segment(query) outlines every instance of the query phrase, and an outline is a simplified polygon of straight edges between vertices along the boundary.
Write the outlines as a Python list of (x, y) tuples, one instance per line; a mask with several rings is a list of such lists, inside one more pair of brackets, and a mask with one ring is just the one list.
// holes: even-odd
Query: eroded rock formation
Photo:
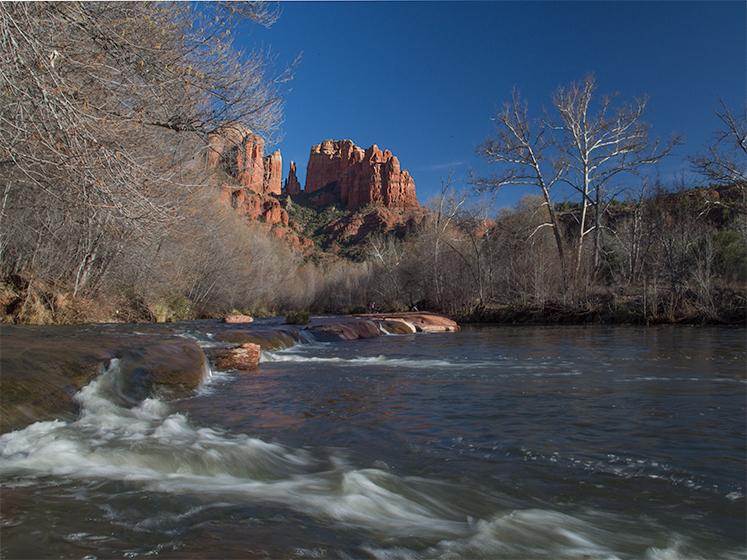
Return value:
[(280, 194), (282, 185), (282, 157), (279, 149), (265, 157), (264, 152), (264, 140), (246, 128), (232, 127), (210, 135), (208, 140), (207, 169), (219, 169), (242, 185), (258, 194)]
[(285, 183), (285, 193), (291, 196), (299, 194), (301, 191), (301, 186), (296, 174), (297, 173), (295, 161), (291, 161), (289, 165), (289, 173)]
[(279, 149), (264, 157), (263, 161), (264, 165), (263, 194), (280, 194), (282, 189), (282, 157)]
[(375, 145), (364, 151), (349, 140), (326, 140), (312, 147), (307, 168), (305, 191), (308, 195), (318, 192), (315, 198), (320, 206), (340, 199), (345, 208), (353, 211), (371, 203), (388, 208), (419, 208), (416, 196), (414, 181), (406, 170), (401, 170), (399, 160), (388, 150), (383, 151)]

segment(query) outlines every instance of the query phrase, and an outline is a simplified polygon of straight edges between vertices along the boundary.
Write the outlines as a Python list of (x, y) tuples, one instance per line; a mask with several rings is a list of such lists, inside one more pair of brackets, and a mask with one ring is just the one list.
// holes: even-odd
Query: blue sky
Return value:
[[(237, 45), (270, 47), (280, 68), (304, 53), (286, 97), (282, 141), (268, 149), (282, 149), (284, 178), (293, 159), (303, 186), (310, 147), (326, 139), (349, 139), (364, 149), (374, 144), (392, 151), (414, 178), (419, 202), (423, 204), (439, 192), (452, 164), (455, 188), (468, 189), (464, 182), (471, 167), (482, 174), (491, 170), (475, 153), (475, 146), (494, 130), (490, 117), (510, 97), (512, 86), (519, 86), (532, 114), (538, 115), (558, 86), (580, 79), (589, 71), (596, 73), (599, 94), (619, 92), (622, 99), (649, 94), (647, 121), (653, 125), (653, 135), (665, 138), (675, 131), (684, 134), (688, 143), (660, 165), (659, 174), (666, 179), (683, 170), (684, 156), (702, 148), (719, 123), (713, 113), (719, 97), (738, 111), (747, 97), (747, 1), (580, 1), (566, 2), (492, 1), (476, 2), (281, 2), (282, 16), (270, 29), (246, 25)], [(497, 196), (496, 207), (513, 205), (527, 189), (509, 186)]]

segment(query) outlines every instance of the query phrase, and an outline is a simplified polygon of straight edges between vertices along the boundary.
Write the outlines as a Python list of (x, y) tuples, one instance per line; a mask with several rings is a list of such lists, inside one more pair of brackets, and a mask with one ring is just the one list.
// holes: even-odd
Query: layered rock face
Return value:
[(349, 140), (327, 140), (312, 147), (307, 168), (305, 192), (309, 194), (325, 189), (317, 195), (319, 205), (327, 204), (337, 199), (341, 200), (346, 209), (353, 211), (371, 203), (388, 208), (418, 208), (414, 182), (406, 170), (401, 170), (399, 160), (388, 150), (382, 151), (375, 145), (364, 151)]
[(279, 149), (263, 158), (264, 167), (263, 186), (263, 194), (280, 194), (282, 189), (282, 157)]
[(282, 185), (282, 158), (279, 149), (265, 157), (264, 152), (264, 140), (246, 128), (232, 127), (210, 135), (208, 141), (207, 169), (219, 169), (238, 181), (241, 185), (259, 194), (280, 194)]

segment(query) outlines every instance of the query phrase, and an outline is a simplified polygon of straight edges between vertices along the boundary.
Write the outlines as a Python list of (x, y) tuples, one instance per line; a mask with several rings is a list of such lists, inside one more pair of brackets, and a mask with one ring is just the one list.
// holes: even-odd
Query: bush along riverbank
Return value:
[(507, 306), (479, 306), (471, 313), (458, 317), (459, 323), (532, 324), (564, 325), (571, 324), (621, 324), (642, 325), (671, 324), (747, 326), (747, 314), (744, 295), (738, 294), (729, 294), (724, 296), (719, 306), (706, 308), (692, 301), (686, 301), (676, 305), (666, 301), (660, 301), (655, 305), (645, 302), (642, 296), (619, 296), (615, 294), (609, 294), (590, 299), (581, 304), (573, 305), (557, 302), (549, 302), (543, 305)]
[[(223, 318), (230, 316), (250, 317), (287, 316), (288, 324), (302, 325), (308, 322), (310, 314), (360, 315), (365, 313), (366, 306), (310, 309), (304, 311), (260, 308), (216, 314), (199, 314), (194, 304), (178, 292), (161, 291), (146, 296), (127, 289), (113, 296), (75, 296), (46, 282), (17, 275), (0, 284), (0, 324), (69, 325), (92, 323), (150, 323)], [(731, 290), (721, 290), (711, 293), (707, 306), (696, 294), (685, 293), (680, 299), (673, 298), (670, 293), (600, 293), (577, 302), (549, 301), (542, 304), (478, 305), (469, 313), (444, 313), (440, 309), (433, 310), (461, 323), (526, 324), (582, 324), (586, 323), (651, 325), (656, 324), (728, 325), (747, 326), (747, 310), (745, 293)], [(421, 302), (420, 309), (428, 309), (427, 302)]]

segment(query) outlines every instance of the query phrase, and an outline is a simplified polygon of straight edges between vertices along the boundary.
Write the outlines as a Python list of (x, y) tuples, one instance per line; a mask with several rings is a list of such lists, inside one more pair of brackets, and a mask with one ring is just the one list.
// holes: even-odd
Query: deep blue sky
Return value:
[[(494, 129), (490, 118), (496, 107), (509, 100), (513, 84), (519, 87), (534, 116), (549, 104), (552, 92), (592, 71), (597, 76), (598, 94), (619, 92), (623, 99), (649, 94), (647, 119), (654, 127), (653, 134), (665, 138), (675, 131), (686, 135), (687, 144), (659, 167), (664, 179), (683, 169), (684, 156), (702, 147), (719, 123), (712, 112), (720, 97), (738, 111), (747, 97), (747, 2), (674, 1), (474, 2), (281, 2), (282, 16), (270, 29), (247, 25), (237, 45), (270, 47), (280, 68), (304, 52), (286, 98), (282, 141), (268, 150), (282, 149), (284, 178), (293, 159), (303, 186), (310, 147), (326, 139), (350, 139), (363, 149), (375, 144), (394, 153), (414, 178), (421, 205), (438, 192), (453, 163), (456, 188), (463, 188), (470, 167), (482, 173), (490, 170), (475, 154), (475, 146)], [(507, 188), (497, 200), (497, 207), (513, 204), (527, 189)]]

